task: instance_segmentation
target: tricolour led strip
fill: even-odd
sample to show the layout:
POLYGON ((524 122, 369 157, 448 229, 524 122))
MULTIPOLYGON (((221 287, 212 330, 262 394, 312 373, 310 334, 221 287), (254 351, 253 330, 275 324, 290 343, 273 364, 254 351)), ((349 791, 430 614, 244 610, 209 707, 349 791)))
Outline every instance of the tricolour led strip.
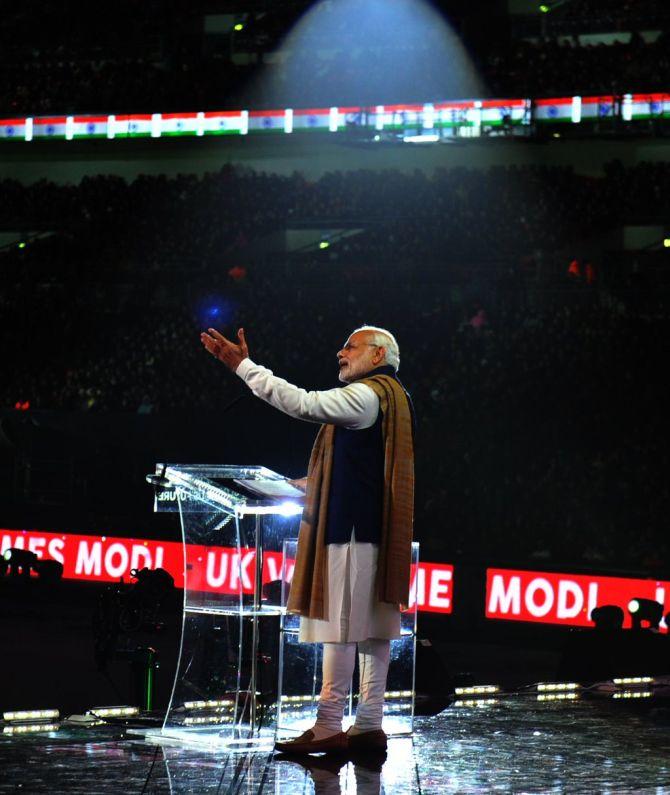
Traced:
POLYGON ((335 132, 346 131, 351 124, 366 128, 363 120, 368 119, 377 132, 399 127, 428 131, 454 127, 471 128, 469 137, 477 137, 483 125, 493 128, 508 125, 530 127, 531 122, 546 123, 595 121, 620 115, 624 122, 653 118, 668 118, 670 114, 670 94, 669 93, 633 94, 575 97, 543 98, 533 101, 528 98, 446 101, 422 104, 384 105, 299 109, 285 108, 274 112, 249 110, 109 115, 105 117, 90 115, 59 117, 32 117, 0 119, 0 140, 80 140, 86 138, 159 138, 163 136, 194 136, 230 134, 243 136, 272 129, 289 135, 297 130, 335 132))
POLYGON ((365 127, 364 119, 369 118, 376 131, 400 128, 430 130, 452 126, 473 126, 466 111, 475 109, 480 123, 495 127, 507 123, 529 127, 530 120, 524 109, 531 106, 531 99, 495 99, 491 100, 450 101, 433 103, 367 107, 362 106, 303 109, 284 108, 275 112, 242 110, 215 112, 194 111, 174 113, 82 115, 62 117, 29 117, 0 120, 0 139, 25 140, 46 139, 71 141, 89 138, 160 138, 164 136, 194 136, 230 134, 243 136, 272 129, 288 135, 298 130, 333 132, 346 131, 352 123, 365 127))

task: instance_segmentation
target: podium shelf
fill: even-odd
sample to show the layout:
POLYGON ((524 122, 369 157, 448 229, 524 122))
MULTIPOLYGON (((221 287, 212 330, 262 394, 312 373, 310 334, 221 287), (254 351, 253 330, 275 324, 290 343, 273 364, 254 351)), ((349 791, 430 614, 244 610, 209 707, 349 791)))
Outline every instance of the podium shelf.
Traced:
POLYGON ((185 613, 199 614, 218 615, 251 617, 280 616, 285 615, 285 609, 280 606, 266 607, 260 609, 248 608, 240 610, 233 607, 222 607, 215 605, 210 606, 188 606, 183 609, 185 613))

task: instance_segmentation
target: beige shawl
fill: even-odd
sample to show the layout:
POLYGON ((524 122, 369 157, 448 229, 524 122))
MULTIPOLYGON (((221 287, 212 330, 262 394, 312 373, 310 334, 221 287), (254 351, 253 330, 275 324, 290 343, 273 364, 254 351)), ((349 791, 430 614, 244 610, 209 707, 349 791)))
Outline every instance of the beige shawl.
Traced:
MULTIPOLYGON (((382 413, 382 432, 385 451, 385 475, 383 513, 376 585, 379 600, 398 605, 408 603, 414 496, 414 461, 412 419, 408 399, 402 387, 393 377, 375 374, 356 383, 366 383, 378 396, 382 413)), ((306 500, 300 528, 296 561, 288 603, 288 611, 310 618, 324 619, 327 614, 327 547, 325 539, 329 492, 332 469, 335 426, 323 425, 318 433, 309 462, 306 500)))

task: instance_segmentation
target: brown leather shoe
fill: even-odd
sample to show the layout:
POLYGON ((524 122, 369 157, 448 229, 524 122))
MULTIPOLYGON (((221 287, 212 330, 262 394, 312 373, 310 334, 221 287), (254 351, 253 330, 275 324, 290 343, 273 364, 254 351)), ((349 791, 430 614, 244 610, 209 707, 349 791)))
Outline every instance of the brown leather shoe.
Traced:
POLYGON ((351 735, 348 731, 346 735, 347 742, 347 746, 350 751, 372 751, 379 752, 386 751, 387 747, 387 734, 381 729, 351 735))
POLYGON ((313 731, 310 728, 297 738, 284 741, 277 741, 274 746, 277 751, 288 754, 304 754, 328 752, 336 752, 345 753, 348 747, 346 734, 342 732, 337 733, 321 740, 315 740, 313 731))

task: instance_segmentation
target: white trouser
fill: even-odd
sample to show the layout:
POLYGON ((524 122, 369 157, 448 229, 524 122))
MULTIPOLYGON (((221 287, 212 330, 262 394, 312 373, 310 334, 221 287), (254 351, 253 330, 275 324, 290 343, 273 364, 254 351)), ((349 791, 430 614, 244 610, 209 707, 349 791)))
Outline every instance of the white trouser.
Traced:
MULTIPOLYGON (((355 665, 356 643, 334 643, 328 642, 323 644, 323 656, 322 673, 323 683, 317 710, 317 726, 336 732, 342 731, 342 719, 355 665)), ((370 731, 381 728, 385 690, 390 658, 390 640, 369 639, 358 643, 359 661, 360 695, 355 721, 357 731, 370 731)))

